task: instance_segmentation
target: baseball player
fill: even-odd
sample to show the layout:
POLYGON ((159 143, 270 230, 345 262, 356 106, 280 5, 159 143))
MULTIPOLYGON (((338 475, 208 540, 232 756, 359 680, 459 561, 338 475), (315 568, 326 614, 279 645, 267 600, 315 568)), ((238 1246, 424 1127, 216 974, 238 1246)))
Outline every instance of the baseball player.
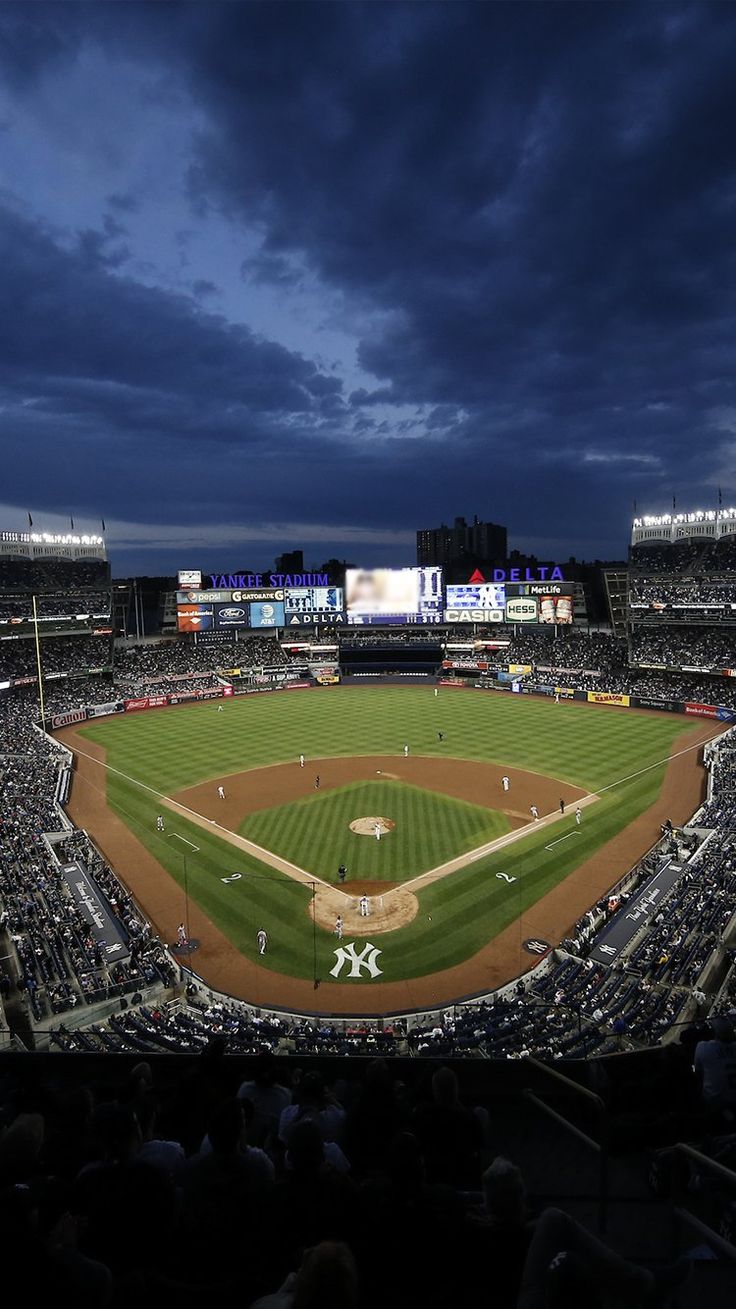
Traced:
POLYGON ((503 776, 501 780, 502 788, 504 792, 508 792, 510 788, 510 778, 507 776, 503 776))
POLYGON ((299 758, 299 764, 300 768, 304 768, 305 766, 305 757, 303 753, 300 753, 299 758))
POLYGON ((338 940, 342 940, 343 936, 343 919, 341 915, 338 915, 335 922, 334 933, 338 940))
POLYGON ((158 832, 164 832, 165 828, 164 820, 163 816, 159 814, 156 819, 156 827, 158 832))
POLYGON ((560 811, 563 816, 565 812, 566 804, 564 798, 560 798, 559 805, 560 811))
POLYGON ((367 917, 369 914, 369 900, 367 896, 363 895, 360 899, 359 904, 359 912, 361 917, 367 917))
POLYGON ((185 925, 181 922, 177 928, 177 943, 179 948, 182 949, 186 947, 187 943, 187 937, 185 925))
POLYGON ((315 778, 314 785, 314 789, 320 789, 321 781, 319 773, 315 778))
POLYGON ((438 738, 438 741, 441 743, 444 739, 444 732, 440 731, 439 730, 437 734, 438 738))
POLYGON ((374 824, 374 832, 376 840, 380 842, 381 834, 381 823, 377 820, 374 824))
POLYGON ((218 785, 217 790, 218 796, 221 800, 225 800, 226 796, 224 787, 222 785, 218 785))
POLYGON ((340 883, 344 883, 346 879, 347 869, 345 865, 341 864, 338 868, 338 879, 340 883))
POLYGON ((410 752, 410 748, 408 744, 405 744, 403 748, 404 757, 408 757, 410 752))
POLYGON ((437 698, 439 694, 439 688, 435 687, 434 692, 434 697, 437 698))
POLYGON ((217 707, 217 711, 218 713, 222 713, 223 711, 223 707, 222 705, 218 705, 217 707))
POLYGON ((538 808, 534 803, 530 807, 530 811, 535 822, 539 820, 539 813, 538 808))
POLYGON ((575 811, 575 817, 576 825, 581 826, 582 816, 580 807, 578 804, 575 811))
POLYGON ((554 698, 555 703, 558 704, 560 703, 560 696, 559 692, 556 692, 554 698))
POLYGON ((268 940, 266 931, 264 929, 260 929, 257 933, 257 939, 258 951, 260 955, 265 955, 267 948, 268 940))

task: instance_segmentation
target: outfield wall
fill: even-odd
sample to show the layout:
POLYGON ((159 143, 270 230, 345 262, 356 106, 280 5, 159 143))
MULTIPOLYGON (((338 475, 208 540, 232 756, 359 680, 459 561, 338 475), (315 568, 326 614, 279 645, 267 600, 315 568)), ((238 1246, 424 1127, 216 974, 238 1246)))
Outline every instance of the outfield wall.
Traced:
MULTIPOLYGON (((677 713, 692 717, 707 718, 731 724, 736 723, 736 710, 723 706, 688 701, 684 702, 663 698, 646 697, 624 693, 615 693, 581 690, 564 686, 537 683, 532 685, 520 682, 488 682, 481 679, 471 684, 473 690, 507 692, 551 698, 558 696, 562 699, 594 704, 677 713)), ((468 686, 468 684, 454 680, 445 684, 468 686)))

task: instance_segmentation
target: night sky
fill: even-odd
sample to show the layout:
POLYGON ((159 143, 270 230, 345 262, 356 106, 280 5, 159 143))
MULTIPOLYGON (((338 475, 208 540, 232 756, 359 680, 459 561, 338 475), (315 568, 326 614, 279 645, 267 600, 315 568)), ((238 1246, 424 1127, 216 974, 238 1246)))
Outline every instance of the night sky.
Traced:
POLYGON ((104 516, 116 573, 266 566, 281 549, 302 546, 311 565, 334 554, 364 565, 413 562, 415 529, 473 513, 509 525, 510 545, 547 557, 623 557, 634 499, 642 511, 711 507, 736 495, 736 4, 424 4, 5 4, 0 7, 1 528, 61 528, 96 529, 104 516))

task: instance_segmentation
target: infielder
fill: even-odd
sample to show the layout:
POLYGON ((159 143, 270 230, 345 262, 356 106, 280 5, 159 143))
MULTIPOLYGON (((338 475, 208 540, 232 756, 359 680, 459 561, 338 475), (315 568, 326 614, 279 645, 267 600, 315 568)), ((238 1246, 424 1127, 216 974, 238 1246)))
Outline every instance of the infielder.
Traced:
POLYGON ((403 748, 403 752, 405 757, 409 757, 410 748, 408 744, 405 744, 403 748))
POLYGON ((321 781, 319 773, 315 778, 314 785, 314 789, 320 789, 321 781))
POLYGON ((343 936, 343 919, 341 915, 338 915, 335 922, 334 933, 338 940, 342 940, 343 936))
POLYGON ((534 803, 530 807, 530 811, 535 822, 539 820, 539 813, 538 808, 534 803))
POLYGON ((502 788, 504 792, 508 792, 510 788, 510 780, 508 776, 503 776, 501 780, 502 788))
POLYGON ((217 789, 218 796, 221 800, 225 800, 226 796, 224 787, 220 784, 217 789))
POLYGON ((367 917, 369 914, 369 900, 367 896, 363 895, 360 899, 359 904, 359 912, 361 917, 367 917))
POLYGON ((560 798, 559 805, 560 811, 563 816, 565 812, 566 804, 564 798, 560 798))
POLYGON ((582 817, 581 810, 579 806, 577 806, 575 812, 575 817, 576 825, 581 825, 582 817))
POLYGON ((257 933, 257 942, 259 955, 265 955, 267 948, 268 940, 266 931, 264 929, 260 929, 257 933))
POLYGON ((299 764, 300 768, 304 768, 305 766, 305 757, 303 753, 302 752, 299 756, 299 764))

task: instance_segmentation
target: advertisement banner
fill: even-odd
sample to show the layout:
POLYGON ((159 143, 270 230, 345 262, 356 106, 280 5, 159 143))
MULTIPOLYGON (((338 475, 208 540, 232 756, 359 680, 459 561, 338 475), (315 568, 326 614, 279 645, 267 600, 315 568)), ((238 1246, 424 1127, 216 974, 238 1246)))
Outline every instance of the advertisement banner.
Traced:
POLYGON ((93 718, 102 717, 124 712, 124 705, 123 701, 117 701, 90 706, 87 706, 87 714, 89 718, 93 718))
POLYGON ((250 624, 250 605, 243 603, 238 604, 232 603, 218 604, 214 606, 215 622, 215 627, 219 630, 231 628, 248 628, 250 624))
POLYGON ((345 625, 348 617, 344 611, 333 611, 323 610, 294 613, 285 613, 285 625, 289 627, 315 626, 319 625, 328 626, 334 626, 345 625))
POLYGON ((573 621, 573 604, 571 595, 562 595, 545 594, 540 597, 539 621, 543 624, 571 625, 573 621))
POLYGON ((470 658, 464 659, 443 660, 442 664, 442 668, 446 670, 456 670, 474 672, 484 672, 488 670, 489 665, 487 660, 480 660, 470 658))
POLYGON ((222 687, 222 694, 223 698, 227 698, 232 697, 233 693, 233 687, 230 685, 226 685, 222 687))
POLYGON ((631 706, 644 709, 650 709, 659 711, 676 712, 683 712, 683 705, 679 702, 662 699, 637 696, 632 696, 630 702, 631 706))
POLYGON ((59 714, 52 715, 51 720, 51 725, 52 729, 60 728, 69 725, 85 721, 87 717, 87 711, 84 707, 79 709, 72 710, 59 714))
POLYGON ((166 695, 156 695, 152 696, 146 696, 135 699, 125 699, 124 704, 125 712, 139 711, 159 707, 165 707, 169 702, 169 697, 166 695))
POLYGON ((535 598, 518 597, 507 600, 505 608, 506 621, 510 623, 536 623, 538 619, 538 604, 535 598))
POLYGON ((202 692, 189 692, 183 691, 171 695, 168 699, 168 703, 173 706, 184 703, 199 700, 202 696, 202 692))
POLYGON ((449 623, 504 623, 504 609, 473 609, 469 608, 457 609, 453 608, 444 610, 444 622, 449 623))
POLYGON ((562 699, 574 699, 577 694, 582 694, 583 698, 587 698, 587 692, 577 693, 573 688, 558 686, 554 686, 554 694, 558 696, 562 699))
POLYGON ((531 673, 533 670, 532 666, 527 664, 508 664, 508 672, 512 674, 518 674, 525 675, 531 673))
POLYGON ((315 674, 315 681, 317 685, 323 686, 339 684, 341 680, 341 675, 337 672, 327 673, 323 672, 315 674))
POLYGON ((212 605, 199 604, 177 605, 177 628, 179 632, 192 632, 208 630, 212 630, 214 623, 214 611, 212 605))
POLYGON ((282 600, 275 602, 255 602, 250 604, 250 628, 283 627, 285 620, 284 604, 282 600))
POLYGON ((684 711, 686 715, 711 718, 718 718, 718 708, 715 706, 691 702, 684 703, 684 711))
POLYGON ((311 689, 313 684, 309 681, 293 681, 285 684, 283 689, 287 690, 304 689, 311 689))
POLYGON ((607 704, 616 705, 626 707, 630 706, 630 694, 611 693, 592 691, 586 692, 588 703, 607 704))
POLYGON ((130 950, 117 919, 112 914, 109 907, 87 869, 77 862, 61 865, 61 872, 78 911, 102 953, 109 960, 122 960, 129 957, 130 950))

